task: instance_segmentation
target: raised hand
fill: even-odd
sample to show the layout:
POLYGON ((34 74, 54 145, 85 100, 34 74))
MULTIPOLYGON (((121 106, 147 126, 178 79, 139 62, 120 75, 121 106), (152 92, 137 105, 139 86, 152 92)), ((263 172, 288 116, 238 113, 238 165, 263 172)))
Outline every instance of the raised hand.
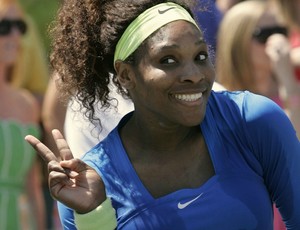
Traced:
POLYGON ((92 210, 102 203, 106 198, 105 190, 103 182, 97 172, 79 159, 74 159, 69 147, 66 141, 62 135, 58 130, 53 130, 52 134, 60 154, 62 160, 58 159, 50 149, 33 136, 29 135, 24 138, 38 153, 48 165, 49 178, 48 179, 51 196, 79 213, 86 213, 92 210))
POLYGON ((270 36, 266 44, 266 52, 270 59, 273 70, 274 73, 279 83, 289 91, 295 88, 296 84, 297 86, 296 79, 294 73, 294 69, 293 64, 290 57, 291 49, 289 39, 284 36, 280 34, 275 34, 271 36, 270 36))

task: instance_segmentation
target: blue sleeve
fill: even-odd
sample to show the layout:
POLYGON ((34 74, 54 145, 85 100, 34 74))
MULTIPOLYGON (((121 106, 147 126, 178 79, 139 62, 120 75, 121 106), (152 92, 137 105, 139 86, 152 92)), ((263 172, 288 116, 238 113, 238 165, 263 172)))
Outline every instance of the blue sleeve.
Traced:
POLYGON ((68 208, 68 207, 63 204, 59 202, 57 202, 58 209, 59 215, 60 220, 63 228, 65 230, 77 230, 76 225, 75 227, 74 216, 73 209, 68 208))
POLYGON ((242 116, 244 117, 248 136, 249 144, 262 166, 265 183, 273 201, 278 208, 288 229, 300 229, 300 143, 296 135, 296 132, 287 116, 281 108, 272 101, 264 97, 256 95, 248 94, 243 102, 242 116))

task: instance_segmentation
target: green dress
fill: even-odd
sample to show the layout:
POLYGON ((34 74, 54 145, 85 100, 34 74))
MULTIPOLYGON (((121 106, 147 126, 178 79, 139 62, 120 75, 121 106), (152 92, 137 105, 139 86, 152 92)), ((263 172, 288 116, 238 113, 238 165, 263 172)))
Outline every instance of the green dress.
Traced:
POLYGON ((17 230, 22 229, 21 223, 19 201, 20 195, 24 192, 27 175, 33 163, 35 156, 35 152, 33 149, 24 139, 27 134, 31 134, 39 138, 40 132, 38 125, 24 125, 16 121, 0 120, 0 230, 17 230))

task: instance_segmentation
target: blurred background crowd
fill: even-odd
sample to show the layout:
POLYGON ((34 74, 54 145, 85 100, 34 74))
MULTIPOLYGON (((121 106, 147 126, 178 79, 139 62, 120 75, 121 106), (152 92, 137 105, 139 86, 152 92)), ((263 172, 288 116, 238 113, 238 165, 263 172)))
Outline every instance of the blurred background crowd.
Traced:
MULTIPOLYGON (((32 133, 41 137, 48 146, 53 146, 51 135, 51 129, 56 128, 64 130, 69 138, 70 144, 80 155, 98 141, 93 135, 87 120, 74 119, 74 115, 66 115, 75 111, 68 108, 77 104, 66 104, 59 101, 59 94, 55 86, 55 80, 60 78, 53 73, 49 61, 49 55, 51 51, 51 39, 49 31, 62 0, 0 0, 0 229, 61 229, 55 202, 49 195, 47 181, 47 170, 42 166, 41 161, 24 141, 25 134, 32 133), (86 149, 82 150, 75 145, 81 145, 80 139, 83 135, 88 136, 82 146, 88 142, 86 149), (77 132, 77 136, 67 134, 77 132)), ((198 0, 199 3, 194 12, 209 46, 210 56, 216 68, 216 81, 229 90, 248 90, 269 97, 281 106, 289 116, 299 136, 300 128, 300 0, 198 0)), ((273 228, 277 230, 285 229, 279 213, 274 206, 275 223, 273 228)), ((132 109, 130 104, 125 106, 124 112, 132 109)))

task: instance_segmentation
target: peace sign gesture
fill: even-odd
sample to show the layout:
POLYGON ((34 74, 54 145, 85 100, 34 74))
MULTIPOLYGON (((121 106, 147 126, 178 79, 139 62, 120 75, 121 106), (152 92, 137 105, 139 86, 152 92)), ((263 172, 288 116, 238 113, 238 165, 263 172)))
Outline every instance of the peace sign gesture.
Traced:
POLYGON ((52 196, 62 203, 80 213, 86 213, 92 210, 102 203, 106 198, 104 184, 99 175, 96 171, 79 159, 74 159, 70 149, 62 134, 57 130, 53 130, 52 134, 60 154, 61 160, 57 158, 53 152, 36 138, 31 135, 26 136, 25 139, 38 153, 48 165, 49 179, 48 177, 49 188, 52 196))

